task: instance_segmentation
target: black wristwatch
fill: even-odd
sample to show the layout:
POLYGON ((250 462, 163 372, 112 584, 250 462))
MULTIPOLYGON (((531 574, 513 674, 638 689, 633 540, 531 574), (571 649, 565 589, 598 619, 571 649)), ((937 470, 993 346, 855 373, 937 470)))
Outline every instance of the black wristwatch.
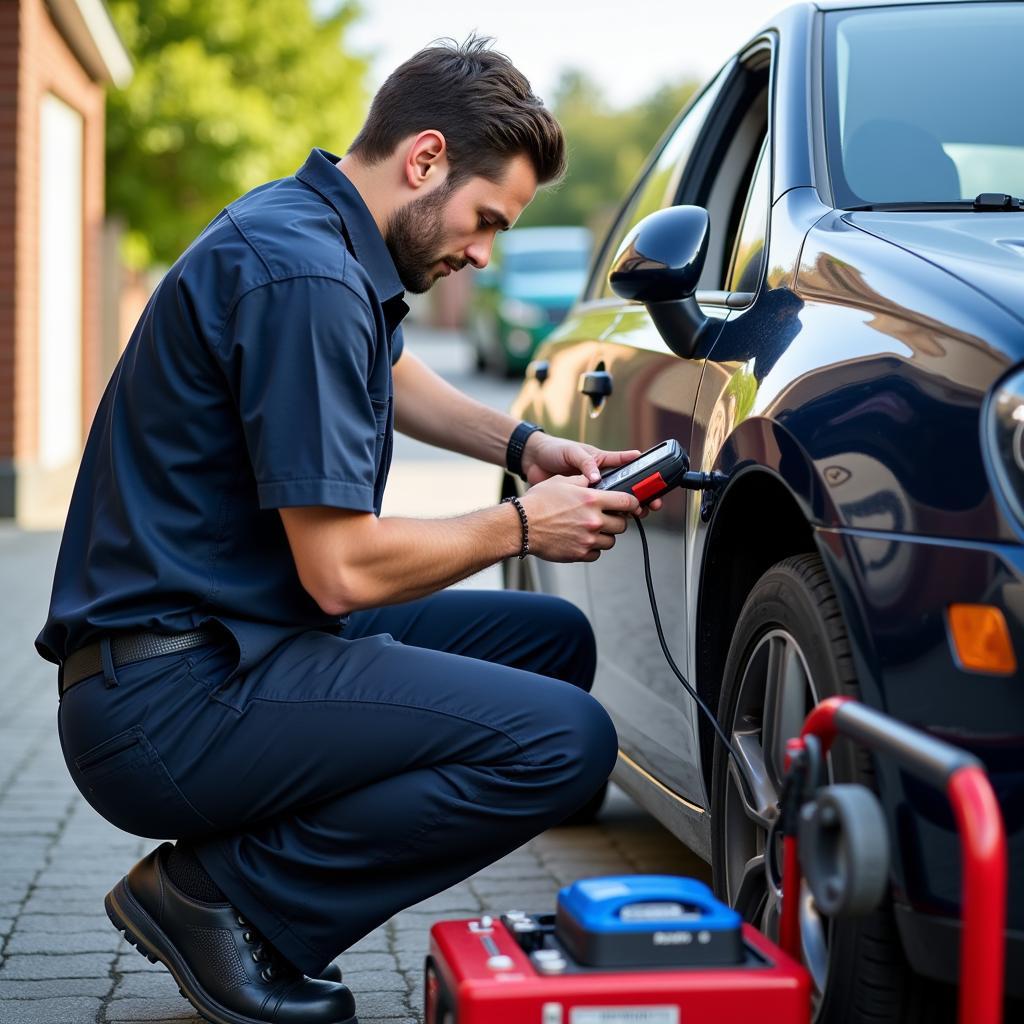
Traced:
POLYGON ((527 440, 532 433, 544 430, 541 426, 523 420, 513 431, 508 443, 505 460, 508 471, 517 475, 522 479, 526 480, 522 465, 522 457, 527 440))

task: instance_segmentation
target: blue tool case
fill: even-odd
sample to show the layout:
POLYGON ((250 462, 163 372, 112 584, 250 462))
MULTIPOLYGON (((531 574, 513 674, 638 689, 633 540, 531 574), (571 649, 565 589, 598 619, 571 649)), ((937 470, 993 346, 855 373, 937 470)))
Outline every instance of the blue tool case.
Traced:
POLYGON ((559 940, 577 961, 596 967, 641 967, 739 964, 744 958, 741 915, 715 898, 706 884, 691 878, 656 875, 627 875, 581 879, 559 891, 555 925, 559 940))

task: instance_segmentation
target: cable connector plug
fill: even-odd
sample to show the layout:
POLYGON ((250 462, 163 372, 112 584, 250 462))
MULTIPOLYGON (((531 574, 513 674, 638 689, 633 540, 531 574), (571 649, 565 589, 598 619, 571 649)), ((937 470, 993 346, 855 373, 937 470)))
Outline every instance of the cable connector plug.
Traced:
POLYGON ((690 471, 684 474, 679 486, 692 490, 703 491, 709 490, 714 491, 720 490, 728 479, 727 475, 716 471, 710 472, 690 471))

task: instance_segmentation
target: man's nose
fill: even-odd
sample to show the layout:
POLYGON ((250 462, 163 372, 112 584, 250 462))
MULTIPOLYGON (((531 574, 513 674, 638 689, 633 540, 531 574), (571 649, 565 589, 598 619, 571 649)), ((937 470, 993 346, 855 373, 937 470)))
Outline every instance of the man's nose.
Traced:
POLYGON ((489 262, 491 251, 491 243, 486 243, 472 244, 465 249, 465 258, 477 269, 482 269, 486 267, 489 262))

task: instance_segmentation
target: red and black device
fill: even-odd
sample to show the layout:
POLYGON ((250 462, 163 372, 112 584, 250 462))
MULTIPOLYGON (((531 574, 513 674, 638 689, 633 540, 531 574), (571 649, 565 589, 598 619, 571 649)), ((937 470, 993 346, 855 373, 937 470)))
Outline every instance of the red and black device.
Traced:
POLYGON ((706 487, 704 479, 709 475, 689 472, 690 463, 687 453, 676 440, 669 439, 653 447, 629 463, 603 474, 601 480, 593 485, 595 489, 631 492, 643 506, 678 486, 706 487))

